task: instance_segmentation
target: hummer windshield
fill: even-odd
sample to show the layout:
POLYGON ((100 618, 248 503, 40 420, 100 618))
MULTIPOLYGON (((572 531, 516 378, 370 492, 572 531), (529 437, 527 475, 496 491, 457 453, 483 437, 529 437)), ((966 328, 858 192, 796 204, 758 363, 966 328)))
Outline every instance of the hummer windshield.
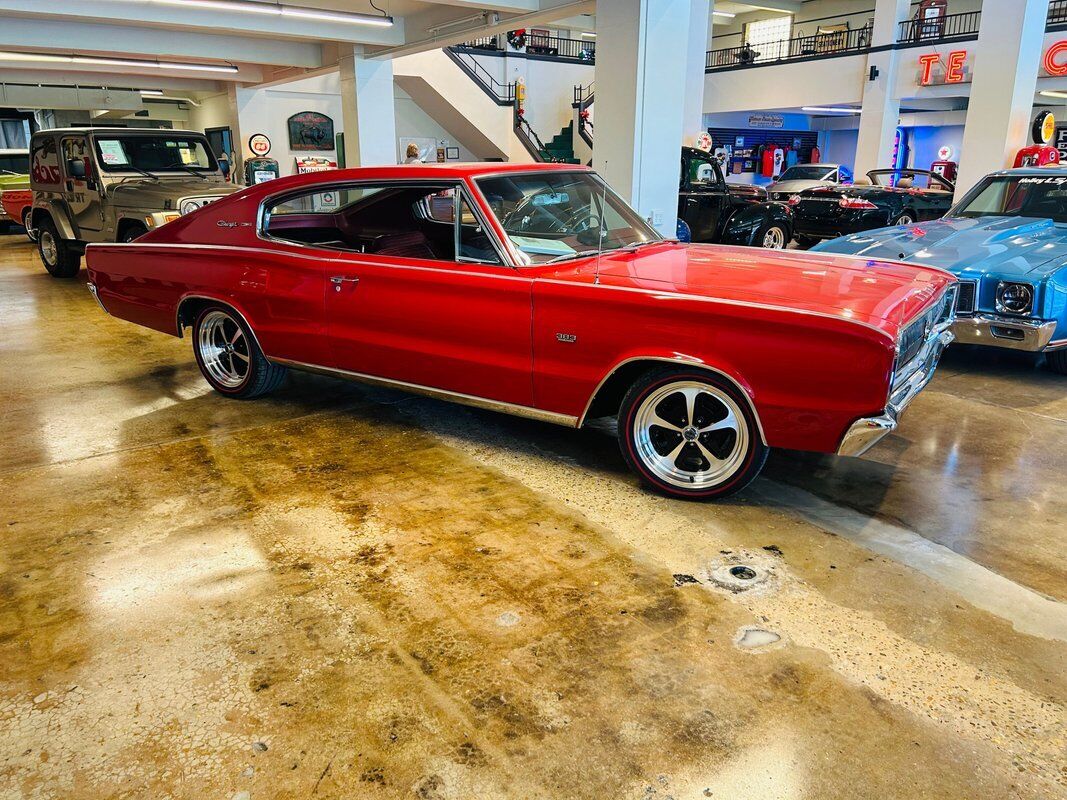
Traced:
POLYGON ((111 172, 133 171, 153 173, 210 172, 217 170, 217 163, 205 140, 197 137, 177 135, 111 134, 94 138, 98 162, 102 171, 111 172))
POLYGON ((1048 218, 1057 223, 1067 223, 1067 175, 1029 176, 987 176, 953 208, 947 216, 954 217, 976 218, 992 216, 1012 216, 1032 218, 1048 218))

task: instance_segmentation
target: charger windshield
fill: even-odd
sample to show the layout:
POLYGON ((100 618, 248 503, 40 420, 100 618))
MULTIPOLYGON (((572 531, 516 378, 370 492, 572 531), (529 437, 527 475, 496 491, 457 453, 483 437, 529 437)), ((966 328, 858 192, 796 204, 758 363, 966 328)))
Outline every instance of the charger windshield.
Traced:
POLYGON ((590 172, 546 172, 496 176, 477 179, 478 185, 509 238, 527 264, 538 264, 565 260, 660 240, 660 235, 623 201, 611 191, 599 177, 590 172))
POLYGON ((211 171, 216 170, 216 161, 207 146, 206 140, 187 136, 162 135, 158 136, 141 134, 127 136, 119 135, 95 138, 98 161, 104 171, 145 171, 153 173, 166 172, 211 171))
POLYGON ((1067 175, 1031 176, 1016 176, 987 177, 968 193, 960 203, 950 212, 949 216, 977 218, 995 216, 1046 218, 1058 223, 1067 223, 1067 175))

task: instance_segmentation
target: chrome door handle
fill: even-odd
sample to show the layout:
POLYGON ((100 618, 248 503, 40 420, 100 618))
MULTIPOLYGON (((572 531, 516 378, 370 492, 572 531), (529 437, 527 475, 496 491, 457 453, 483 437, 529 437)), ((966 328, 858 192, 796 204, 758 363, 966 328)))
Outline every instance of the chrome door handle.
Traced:
POLYGON ((340 292, 343 283, 349 282, 354 284, 358 284, 360 278, 356 277, 337 276, 333 276, 329 279, 333 285, 336 292, 340 292))

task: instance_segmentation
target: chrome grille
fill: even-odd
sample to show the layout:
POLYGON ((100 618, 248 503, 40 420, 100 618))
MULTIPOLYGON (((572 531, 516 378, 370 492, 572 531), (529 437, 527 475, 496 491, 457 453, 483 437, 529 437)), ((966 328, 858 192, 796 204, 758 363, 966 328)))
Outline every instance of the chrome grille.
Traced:
POLYGON ((955 312, 957 316, 971 316, 975 313, 976 307, 977 281, 969 280, 961 280, 958 284, 958 289, 955 312))

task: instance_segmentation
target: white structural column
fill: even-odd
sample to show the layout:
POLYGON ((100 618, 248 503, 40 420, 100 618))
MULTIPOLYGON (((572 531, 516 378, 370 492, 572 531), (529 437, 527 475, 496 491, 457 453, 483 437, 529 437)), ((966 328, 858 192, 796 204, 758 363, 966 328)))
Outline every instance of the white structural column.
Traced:
POLYGON ((984 0, 967 116, 961 150, 957 190, 957 198, 968 190, 986 173, 1011 165, 1016 151, 1030 142, 1029 133, 1049 0, 984 0))
POLYGON ((690 17, 687 47, 687 60, 683 120, 683 144, 694 146, 697 137, 703 129, 706 54, 709 47, 709 30, 711 26, 711 15, 714 8, 714 0, 690 0, 690 17))
POLYGON ((678 44, 688 42, 692 0, 612 0, 597 7, 596 118, 593 165, 612 187, 665 235, 674 235, 676 228, 679 176, 688 58, 687 47, 678 44))
POLYGON ((398 163, 392 60, 364 58, 361 46, 356 46, 340 58, 340 81, 345 161, 346 168, 398 163))
POLYGON ((873 48, 888 48, 869 53, 867 62, 868 74, 865 82, 855 164, 856 175, 861 175, 872 169, 890 167, 895 133, 899 121, 900 103, 897 86, 899 51, 890 47, 895 43, 900 22, 909 17, 910 0, 877 0, 871 43, 873 48), (876 79, 870 80, 871 70, 877 70, 876 79))

